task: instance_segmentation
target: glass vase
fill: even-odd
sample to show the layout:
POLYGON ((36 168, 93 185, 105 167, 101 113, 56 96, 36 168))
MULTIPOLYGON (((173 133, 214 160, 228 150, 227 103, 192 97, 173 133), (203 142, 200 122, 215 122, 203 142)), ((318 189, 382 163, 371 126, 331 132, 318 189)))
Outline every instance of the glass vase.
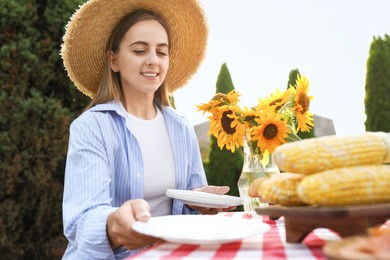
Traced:
POLYGON ((265 173, 266 177, 270 177, 275 174, 279 174, 280 172, 279 168, 277 166, 274 162, 272 158, 272 153, 269 157, 269 161, 265 167, 264 168, 265 173))
POLYGON ((244 213, 251 215, 257 214, 256 213, 254 208, 267 206, 268 204, 261 203, 257 198, 253 198, 248 195, 249 186, 254 180, 260 177, 266 177, 265 171, 261 163, 261 159, 262 155, 254 145, 248 138, 244 138, 243 155, 244 156, 242 172, 237 183, 240 196, 243 200, 244 213))

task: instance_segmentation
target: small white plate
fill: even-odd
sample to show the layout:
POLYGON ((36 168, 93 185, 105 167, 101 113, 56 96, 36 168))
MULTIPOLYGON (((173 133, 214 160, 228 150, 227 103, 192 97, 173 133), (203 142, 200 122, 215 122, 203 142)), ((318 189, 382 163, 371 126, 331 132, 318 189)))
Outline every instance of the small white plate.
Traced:
POLYGON ((184 244, 216 244, 227 243, 241 240, 248 237, 266 232, 270 230, 270 226, 262 222, 258 219, 249 219, 212 215, 170 215, 172 216, 151 217, 147 223, 143 222, 136 222, 132 225, 134 230, 142 234, 160 238, 168 242, 184 244))
POLYGON ((172 198, 177 199, 183 202, 184 204, 209 208, 226 208, 232 206, 237 206, 243 204, 242 198, 233 196, 225 195, 220 195, 216 194, 197 191, 171 189, 167 189, 166 195, 172 198))

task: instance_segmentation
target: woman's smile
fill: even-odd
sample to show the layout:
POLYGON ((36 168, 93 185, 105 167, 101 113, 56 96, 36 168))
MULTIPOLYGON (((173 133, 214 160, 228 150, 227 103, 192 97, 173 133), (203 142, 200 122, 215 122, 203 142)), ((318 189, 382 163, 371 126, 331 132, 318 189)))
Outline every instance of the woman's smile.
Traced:
POLYGON ((159 74, 158 72, 141 72, 141 76, 142 74, 145 78, 153 80, 156 79, 157 76, 158 78, 159 74))

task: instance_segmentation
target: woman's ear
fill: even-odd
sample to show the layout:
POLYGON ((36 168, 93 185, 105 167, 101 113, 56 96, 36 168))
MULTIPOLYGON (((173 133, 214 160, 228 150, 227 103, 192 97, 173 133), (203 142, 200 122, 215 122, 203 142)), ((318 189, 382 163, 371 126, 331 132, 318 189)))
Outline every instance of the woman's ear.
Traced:
POLYGON ((112 51, 110 50, 108 53, 110 64, 111 69, 116 73, 119 72, 119 67, 117 65, 117 58, 116 54, 112 51))

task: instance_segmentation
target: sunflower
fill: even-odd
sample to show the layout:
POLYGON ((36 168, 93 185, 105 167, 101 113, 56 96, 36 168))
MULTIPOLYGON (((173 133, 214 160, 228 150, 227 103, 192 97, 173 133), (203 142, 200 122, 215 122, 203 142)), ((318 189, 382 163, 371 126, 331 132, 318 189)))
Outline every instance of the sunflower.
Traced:
POLYGON ((251 128, 252 126, 257 124, 255 121, 256 116, 257 118, 257 113, 256 111, 245 106, 243 111, 241 111, 241 115, 240 115, 246 128, 251 128))
MULTIPOLYGON (((226 97, 229 102, 229 104, 233 105, 237 105, 237 104, 239 100, 240 99, 238 99, 241 94, 237 92, 234 90, 230 91, 226 96, 226 97)), ((219 94, 221 94, 220 92, 219 94)))
POLYGON ((309 108, 310 102, 314 97, 308 95, 309 89, 309 82, 307 78, 303 76, 298 75, 296 82, 296 88, 291 88, 294 97, 292 110, 295 111, 298 125, 297 126, 297 131, 307 132, 314 126, 313 119, 313 114, 309 112, 309 108))
POLYGON ((256 110, 264 110, 272 108, 272 109, 276 111, 278 110, 286 104, 289 100, 290 92, 288 91, 282 92, 278 89, 276 89, 274 93, 271 93, 271 95, 265 98, 259 98, 259 102, 256 108, 256 110))
POLYGON ((213 115, 209 117, 210 121, 210 129, 209 134, 214 135, 217 139, 217 143, 221 151, 225 145, 228 150, 234 153, 236 148, 243 146, 243 136, 245 132, 245 127, 240 121, 238 116, 241 112, 237 106, 229 106, 225 105, 215 109, 213 115))
POLYGON ((274 112, 268 111, 263 111, 255 121, 259 124, 253 127, 252 136, 252 141, 257 141, 257 145, 263 154, 267 149, 270 154, 280 145, 286 142, 288 135, 291 131, 287 124, 287 120, 283 120, 282 115, 274 112))
POLYGON ((241 95, 233 90, 226 94, 222 93, 218 93, 207 103, 203 103, 199 105, 197 105, 198 111, 209 112, 213 113, 213 109, 221 106, 228 105, 237 105, 239 99, 237 98, 241 95))

